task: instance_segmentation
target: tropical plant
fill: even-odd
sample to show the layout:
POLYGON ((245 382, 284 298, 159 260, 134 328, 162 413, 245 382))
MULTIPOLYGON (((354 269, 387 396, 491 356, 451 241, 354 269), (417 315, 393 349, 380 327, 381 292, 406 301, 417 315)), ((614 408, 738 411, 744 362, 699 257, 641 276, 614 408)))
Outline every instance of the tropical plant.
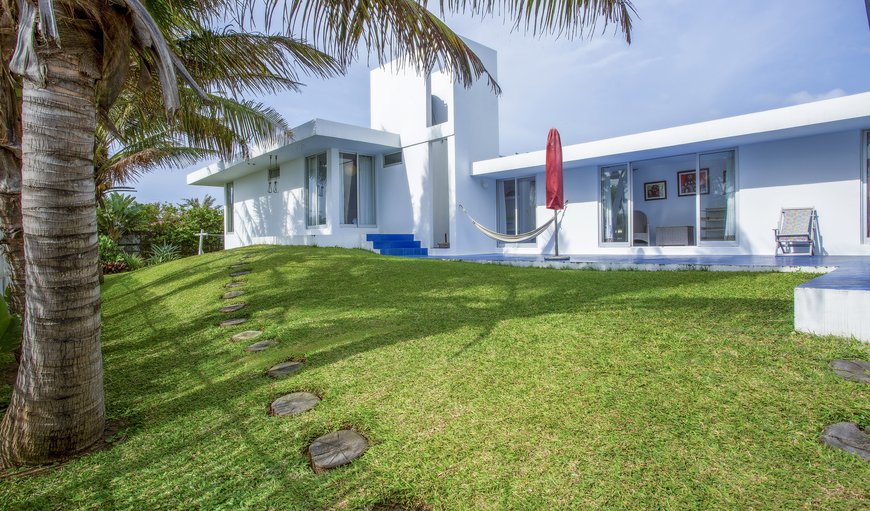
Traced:
POLYGON ((103 198, 102 204, 97 206, 97 225, 99 233, 107 236, 115 242, 120 241, 123 236, 141 229, 144 225, 144 217, 142 205, 138 204, 133 196, 118 193, 114 192, 103 198))
MULTIPOLYGON (((222 9, 241 5, 238 14, 252 13, 258 1, 183 0, 149 3, 150 13, 139 0, 38 0, 38 11, 32 0, 2 0, 5 13, 18 10, 18 44, 8 69, 23 77, 21 160, 23 224, 27 274, 31 276, 27 288, 21 365, 10 405, 0 425, 0 465, 42 462, 83 451, 101 437, 105 422, 100 331, 97 236, 95 222, 94 152, 98 114, 105 116, 137 69, 140 78, 152 75, 143 70, 155 70, 161 82, 162 102, 170 116, 181 106, 176 70, 192 86, 184 94, 213 100, 195 84, 181 61, 174 57, 162 31, 174 26, 183 31, 185 21, 219 19, 222 9), (57 271, 57 261, 64 261, 63 271, 57 271)), ((438 63, 464 85, 488 72, 467 45, 420 2, 405 0, 365 0, 358 2, 319 2, 266 0, 267 20, 281 2, 288 32, 312 33, 343 63, 350 61, 361 44, 381 60, 401 53, 420 69, 431 69, 438 63)), ((600 15, 629 32, 631 3, 627 0, 580 0, 576 2, 442 2, 442 9, 452 12, 468 10, 482 18, 500 11, 531 32, 556 31, 571 36, 600 15)), ((0 105, 14 99, 3 95, 0 105)))
POLYGON ((180 258, 179 248, 177 246, 170 243, 161 243, 163 244, 154 245, 151 250, 151 256, 149 257, 148 264, 153 265, 160 264, 176 260, 180 258))

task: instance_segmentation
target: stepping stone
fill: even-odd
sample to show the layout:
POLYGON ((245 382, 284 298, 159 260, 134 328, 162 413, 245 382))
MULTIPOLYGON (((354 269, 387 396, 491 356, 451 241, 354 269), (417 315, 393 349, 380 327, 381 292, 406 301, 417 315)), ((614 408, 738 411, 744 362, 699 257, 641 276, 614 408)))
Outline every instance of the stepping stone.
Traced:
POLYGON ((230 273, 229 276, 232 277, 236 277, 245 275, 250 274, 252 270, 241 270, 243 271, 238 271, 230 273))
POLYGON ((832 370, 839 376, 847 380, 865 383, 870 383, 870 362, 866 362, 861 360, 844 360, 840 359, 831 361, 829 365, 832 370))
POLYGON ((273 340, 263 340, 250 345, 245 348, 246 351, 251 352, 259 352, 264 350, 278 343, 273 340))
POLYGON ((225 288, 231 288, 240 286, 245 284, 247 282, 243 281, 232 281, 224 285, 225 288))
POLYGON ((221 322, 219 325, 221 327, 229 327, 239 325, 244 323, 249 319, 245 318, 237 318, 233 319, 227 320, 221 322))
POLYGON ((271 415, 280 416, 285 416, 298 414, 310 410, 320 402, 320 398, 313 394, 308 392, 296 392, 280 397, 271 403, 269 411, 271 415))
POLYGON ((228 266, 228 268, 233 269, 244 268, 248 266, 247 263, 241 262, 240 263, 236 263, 228 266))
POLYGON ((222 296, 223 299, 230 299, 235 298, 244 294, 244 291, 238 290, 236 291, 232 291, 224 293, 222 296))
POLYGON ((237 303, 220 308, 219 311, 221 313, 228 313, 235 312, 242 309, 243 308, 248 304, 244 303, 237 303))
POLYGON ((281 378, 299 371, 303 366, 303 362, 293 361, 280 363, 272 367, 267 371, 267 375, 273 378, 281 378))
POLYGON ((264 332, 257 330, 250 330, 244 331, 239 333, 232 336, 231 340, 235 342, 253 339, 261 335, 264 332))
POLYGON ((318 474, 325 470, 348 464, 362 455, 368 447, 368 441, 361 435, 351 430, 340 430, 322 436, 314 440, 308 448, 308 452, 314 472, 318 474))
POLYGON ((855 423, 847 422, 842 422, 827 426, 820 437, 821 442, 827 445, 859 456, 865 460, 870 461, 870 438, 867 433, 861 430, 855 423))

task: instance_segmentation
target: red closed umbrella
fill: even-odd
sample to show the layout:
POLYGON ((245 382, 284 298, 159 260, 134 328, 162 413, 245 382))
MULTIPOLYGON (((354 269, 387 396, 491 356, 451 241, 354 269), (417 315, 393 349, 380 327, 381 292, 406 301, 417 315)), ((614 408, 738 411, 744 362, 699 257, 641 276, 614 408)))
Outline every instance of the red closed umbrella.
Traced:
POLYGON ((546 152, 546 206, 548 209, 559 210, 564 209, 563 171, 562 156, 562 147, 559 133, 556 128, 551 128, 548 136, 546 152))
POLYGON ((546 259, 555 260, 569 260, 568 256, 559 256, 559 232, 558 211, 564 209, 564 196, 563 173, 562 150, 561 142, 559 133, 554 127, 549 130, 546 152, 546 208, 554 210, 555 224, 554 240, 555 246, 555 255, 545 257, 546 259))

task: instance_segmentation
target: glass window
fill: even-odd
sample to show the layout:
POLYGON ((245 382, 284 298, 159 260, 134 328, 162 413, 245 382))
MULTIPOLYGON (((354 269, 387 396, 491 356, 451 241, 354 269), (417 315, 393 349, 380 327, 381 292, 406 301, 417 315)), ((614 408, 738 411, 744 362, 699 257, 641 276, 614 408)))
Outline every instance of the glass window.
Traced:
POLYGON ((326 224, 326 200, 327 178, 327 158, 326 153, 314 156, 311 156, 306 159, 306 196, 307 226, 320 226, 326 224))
POLYGON ((864 163, 865 167, 864 172, 864 216, 865 241, 870 241, 870 131, 864 132, 864 163))
POLYGON ((402 163, 402 152, 398 150, 398 152, 386 154, 384 156, 384 167, 389 166, 396 165, 402 163))
POLYGON ((720 152, 700 155, 699 160, 700 168, 697 183, 697 192, 700 196, 701 226, 701 241, 736 241, 735 190, 735 151, 720 152))
POLYGON ((375 205, 376 195, 374 164, 373 157, 346 153, 341 153, 340 158, 342 173, 342 223, 346 225, 376 225, 375 205))
MULTIPOLYGON (((536 183, 535 176, 515 179, 501 180, 497 181, 497 208, 498 232, 513 235, 520 234, 534 230, 537 226, 536 215, 536 183)), ((527 241, 533 243, 535 239, 527 241)))
POLYGON ((606 167, 600 169, 600 217, 601 243, 628 243, 628 223, 629 191, 628 181, 629 179, 628 168, 626 165, 606 167))
POLYGON ((234 182, 230 182, 225 185, 225 212, 226 232, 230 233, 234 232, 234 182))

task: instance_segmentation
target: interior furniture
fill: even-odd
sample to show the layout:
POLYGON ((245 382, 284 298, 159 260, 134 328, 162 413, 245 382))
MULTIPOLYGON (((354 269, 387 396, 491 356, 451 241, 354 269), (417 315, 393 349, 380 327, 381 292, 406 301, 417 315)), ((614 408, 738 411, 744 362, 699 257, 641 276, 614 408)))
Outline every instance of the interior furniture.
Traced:
POLYGON ((694 226, 662 226, 655 229, 656 237, 656 246, 685 246, 694 245, 694 226))
POLYGON ((633 217, 633 242, 635 245, 640 244, 648 246, 650 243, 649 229, 647 217, 645 213, 639 210, 634 210, 633 217))
POLYGON ((727 209, 723 207, 721 208, 706 208, 701 218, 701 240, 725 240, 725 229, 727 209))

